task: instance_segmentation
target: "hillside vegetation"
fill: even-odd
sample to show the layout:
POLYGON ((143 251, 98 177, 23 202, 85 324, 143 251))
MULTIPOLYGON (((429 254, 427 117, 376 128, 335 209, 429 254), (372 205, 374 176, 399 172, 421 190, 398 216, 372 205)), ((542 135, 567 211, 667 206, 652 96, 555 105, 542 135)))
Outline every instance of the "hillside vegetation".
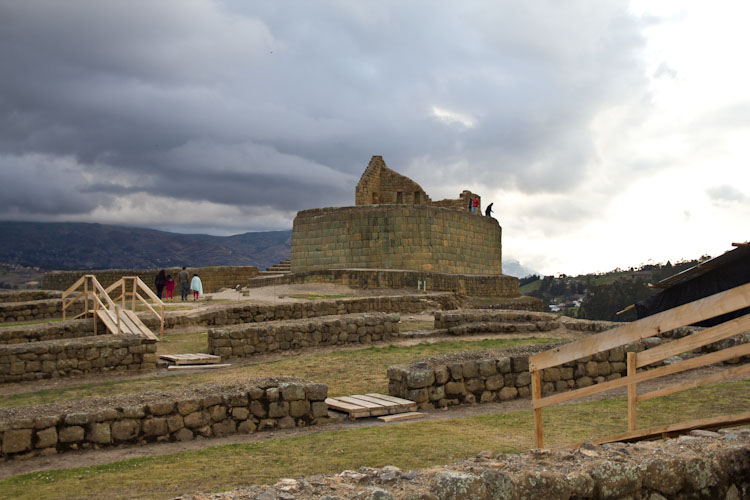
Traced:
POLYGON ((654 283, 694 266, 711 257, 703 256, 698 259, 682 261, 674 264, 670 263, 648 264, 626 270, 616 269, 611 272, 573 276, 562 275, 556 276, 545 276, 533 275, 520 279, 521 293, 544 300, 546 309, 559 312, 569 316, 595 320, 622 321, 631 321, 635 319, 634 310, 617 316, 617 312, 658 292, 658 289, 648 287, 648 283, 654 283))
POLYGON ((173 266, 250 265, 263 269, 290 257, 291 231, 252 232, 225 237, 197 234, 181 234, 142 228, 98 224, 66 223, 0 222, 0 262, 7 266, 20 265, 48 270, 85 269, 109 269, 124 268, 129 269, 169 267, 173 266))

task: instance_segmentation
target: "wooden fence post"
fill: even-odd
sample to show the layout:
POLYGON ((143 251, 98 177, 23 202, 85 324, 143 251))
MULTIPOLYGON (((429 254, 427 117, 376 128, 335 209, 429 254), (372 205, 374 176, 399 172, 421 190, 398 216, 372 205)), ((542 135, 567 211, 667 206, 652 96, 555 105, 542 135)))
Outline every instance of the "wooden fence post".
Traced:
MULTIPOLYGON (((534 422, 535 444, 536 448, 544 448, 543 436, 542 408, 534 409, 534 422)), ((541 399, 541 371, 536 370, 531 372, 532 400, 541 399)))
MULTIPOLYGON (((636 418, 637 396, 637 383, 632 383, 628 385, 628 430, 632 431, 636 430, 636 418)), ((627 352, 627 378, 636 375, 636 362, 637 354, 634 352, 627 352)))

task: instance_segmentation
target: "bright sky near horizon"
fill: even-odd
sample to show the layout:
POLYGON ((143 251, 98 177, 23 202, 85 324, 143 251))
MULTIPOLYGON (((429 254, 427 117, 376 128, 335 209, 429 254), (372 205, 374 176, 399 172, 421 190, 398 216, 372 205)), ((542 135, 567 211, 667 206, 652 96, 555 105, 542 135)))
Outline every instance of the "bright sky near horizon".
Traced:
POLYGON ((223 235, 260 230, 289 229, 298 209, 354 204, 354 187, 372 155, 382 155, 389 167, 418 181, 433 199, 454 198, 465 188, 481 194, 485 205, 490 202, 503 229, 503 257, 545 274, 605 271, 655 261, 687 259, 729 251, 732 242, 750 240, 750 66, 745 63, 750 42, 750 3, 738 1, 436 1, 299 1, 129 0, 0 0, 0 220, 100 222, 223 235))

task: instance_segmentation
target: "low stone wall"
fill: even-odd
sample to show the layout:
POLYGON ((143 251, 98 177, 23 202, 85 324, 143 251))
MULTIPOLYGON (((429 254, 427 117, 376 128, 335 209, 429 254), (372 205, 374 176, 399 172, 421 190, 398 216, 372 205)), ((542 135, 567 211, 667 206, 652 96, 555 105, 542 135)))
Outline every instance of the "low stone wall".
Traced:
POLYGON ((313 425, 327 421, 327 385, 288 377, 252 380, 243 383, 201 386, 185 390, 146 393, 136 396, 112 398, 101 398, 56 404, 4 408, 0 409, 0 456, 4 459, 61 453, 71 450, 97 448, 123 444, 143 444, 154 442, 191 440, 197 437, 219 437, 232 434, 313 425))
POLYGON ((521 297, 503 299, 497 302, 483 305, 473 305, 472 308, 477 309, 508 310, 519 310, 535 312, 544 312, 544 303, 542 300, 535 297, 527 296, 519 296, 521 297))
MULTIPOLYGON (((416 401, 420 409, 425 409, 463 404, 487 403, 529 396, 531 378, 528 359, 534 353, 549 350, 561 344, 542 344, 524 348, 495 351, 467 352, 425 359, 407 366, 393 366, 388 368, 389 394, 416 401)), ((661 339, 649 338, 542 371, 542 393, 546 394, 585 387, 622 377, 627 374, 626 352, 639 352, 662 343, 661 339)))
POLYGON ((549 331, 563 326, 570 330, 579 331, 599 332, 613 328, 623 323, 597 321, 577 320, 550 313, 538 312, 519 312, 511 310, 481 309, 467 309, 469 310, 445 311, 438 311, 434 313, 435 320, 434 327, 438 329, 446 329, 451 335, 466 335, 487 332, 503 332, 507 333, 520 332, 549 331))
POLYGON ((231 500, 241 498, 263 499, 268 498, 392 500, 399 499, 463 500, 526 499, 542 500, 575 499, 610 500, 638 499, 649 500, 740 500, 750 498, 750 429, 729 428, 714 432, 697 430, 679 438, 630 444, 615 443, 598 446, 587 444, 578 449, 535 450, 522 454, 503 454, 488 450, 461 462, 414 471, 406 471, 390 465, 381 468, 363 467, 333 475, 281 480, 273 485, 256 485, 225 492, 178 496, 184 500, 231 500))
MULTIPOLYGON (((62 318, 62 299, 45 299, 22 302, 12 302, 0 303, 0 323, 37 321, 38 320, 58 318, 62 318)), ((66 311, 68 316, 74 316, 83 311, 83 305, 80 301, 70 306, 66 311)))
MULTIPOLYGON (((104 270, 56 271, 45 273, 42 278, 42 288, 53 290, 66 290, 85 274, 93 274, 105 288, 124 276, 138 276, 155 292, 154 281, 159 269, 108 269, 104 270)), ((252 266, 209 266, 211 267, 187 268, 191 278, 194 273, 198 274, 201 279, 204 292, 209 293, 216 292, 223 288, 234 288, 238 285, 245 286, 250 279, 257 276, 259 272, 257 268, 252 266)), ((180 268, 165 268, 166 273, 172 275, 176 282, 180 268)), ((179 298, 180 291, 178 283, 175 289, 175 295, 179 298)))
POLYGON ((287 284, 320 283, 334 283, 362 289, 389 288, 395 289, 404 288, 417 289, 417 281, 425 280, 427 290, 446 291, 472 296, 520 297, 518 281, 515 277, 503 275, 477 275, 447 274, 435 272, 400 270, 362 269, 331 269, 329 270, 315 270, 264 278, 256 278, 249 281, 250 288, 287 284))
POLYGON ((156 346, 155 341, 136 336, 124 335, 102 335, 100 336, 4 345, 0 345, 0 383, 35 380, 113 371, 154 370, 156 361, 156 346))
MULTIPOLYGON (((455 308, 459 302, 453 294, 432 294, 424 295, 386 296, 319 300, 307 302, 276 304, 243 304, 219 305, 188 311, 170 311, 165 314, 165 328, 171 328, 190 325, 219 326, 280 320, 288 320, 326 316, 376 312, 403 313, 413 313, 431 309, 448 308, 455 308)), ((158 323, 153 315, 139 314, 140 319, 151 328, 155 328, 158 323)))
MULTIPOLYGON (((31 325, 0 328, 0 344, 14 344, 30 342, 34 342, 84 337, 93 335, 93 324, 92 319, 88 319, 72 320, 35 325, 31 325)), ((100 324, 102 328, 98 331, 103 334, 106 333, 106 329, 101 322, 100 324)))
POLYGON ((62 291, 52 290, 12 290, 10 291, 0 291, 0 303, 17 302, 25 302, 38 300, 55 299, 60 299, 62 295, 62 291))
POLYGON ((220 329, 208 329, 208 350, 210 354, 221 355, 222 359, 246 357, 256 354, 324 345, 367 344, 377 341, 386 341, 399 332, 399 315, 395 313, 372 313, 324 317, 313 319, 268 322, 261 325, 246 324, 220 329))

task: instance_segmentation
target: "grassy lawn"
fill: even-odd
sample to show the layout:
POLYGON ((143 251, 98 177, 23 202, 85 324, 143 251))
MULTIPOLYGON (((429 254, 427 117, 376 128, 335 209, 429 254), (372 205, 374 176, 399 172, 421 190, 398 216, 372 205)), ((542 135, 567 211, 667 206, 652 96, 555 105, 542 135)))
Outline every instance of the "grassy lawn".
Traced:
POLYGON ((207 353, 208 344, 206 331, 192 333, 168 333, 164 335, 164 339, 157 344, 157 354, 207 353))
POLYGON ((130 394, 148 391, 157 391, 208 383, 225 382, 250 378, 285 375, 296 376, 307 380, 328 383, 330 396, 357 394, 369 392, 387 392, 386 370, 388 366, 406 364, 431 356, 463 351, 502 348, 557 341, 559 339, 531 338, 521 339, 487 339, 479 341, 452 341, 406 346, 371 347, 353 350, 292 356, 273 361, 248 364, 226 369, 207 372, 162 375, 143 378, 105 381, 4 396, 0 400, 0 407, 47 403, 121 394, 130 394))
POLYGON ((25 326, 50 323, 53 322, 61 322, 63 318, 56 318, 52 319, 46 319, 27 322, 11 323, 0 323, 0 328, 6 327, 25 326))
MULTIPOLYGON (((363 466, 379 467, 390 464, 407 470, 458 461, 486 449, 501 452, 522 452, 532 447, 532 412, 527 410, 501 414, 481 415, 442 421, 428 421, 337 431, 326 431, 299 437, 216 447, 170 455, 128 460, 100 466, 27 474, 0 480, 0 495, 4 498, 33 499, 80 498, 172 498, 178 494, 202 491, 220 491, 248 485, 272 483, 281 478, 322 473, 330 474, 363 466)), ((704 387, 639 404, 639 428, 746 410, 750 402, 750 380, 704 387)), ((626 399, 617 399, 551 408, 544 411, 546 443, 553 447, 626 431, 626 399)))

